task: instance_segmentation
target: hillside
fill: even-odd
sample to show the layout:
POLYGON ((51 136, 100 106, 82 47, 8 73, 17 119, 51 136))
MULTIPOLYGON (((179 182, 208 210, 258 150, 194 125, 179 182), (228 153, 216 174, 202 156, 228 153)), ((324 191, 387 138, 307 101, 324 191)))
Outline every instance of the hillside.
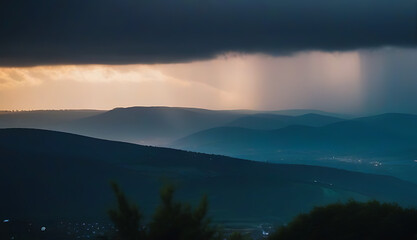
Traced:
POLYGON ((90 117, 104 112, 99 110, 38 110, 34 111, 28 111, 8 112, 6 111, 0 112, 0 128, 40 128, 44 129, 57 128, 63 124, 72 121, 79 119, 84 118, 90 117))
POLYGON ((238 127, 251 129, 268 130, 272 130, 287 127, 293 125, 297 125, 312 126, 316 127, 323 126, 341 121, 344 119, 322 115, 310 113, 306 114, 297 116, 292 116, 272 114, 255 114, 247 116, 242 117, 226 125, 232 127, 238 127))
POLYGON ((228 127, 214 128, 199 132, 174 142, 171 147, 199 152, 220 154, 242 158, 262 161, 294 163, 302 163, 327 166, 393 175, 417 182, 416 171, 417 166, 414 160, 417 159, 417 119, 415 115, 399 114, 385 114, 377 116, 341 121, 320 127, 313 127, 294 125, 275 130, 260 130, 244 128, 228 127))
POLYGON ((184 108, 156 107, 133 107, 129 108, 117 108, 101 114, 87 118, 74 121, 67 125, 62 130, 69 132, 113 140, 125 141, 150 145, 161 145, 192 133, 208 128, 220 126, 241 116, 243 114, 224 111, 214 111, 202 109, 184 108))
POLYGON ((358 118, 354 120, 366 124, 371 125, 380 129, 394 133, 409 136, 417 136, 417 115, 412 114, 394 113, 388 113, 384 114, 373 116, 358 118))
POLYGON ((207 193, 211 204, 210 213, 216 221, 247 222, 256 222, 269 221, 283 223, 300 212, 309 210, 314 206, 351 198, 360 200, 373 199, 398 202, 406 206, 414 205, 417 197, 417 185, 391 177, 359 173, 329 168, 298 165, 283 165, 254 162, 215 155, 211 155, 101 140, 70 134, 43 130, 23 129, 1 129, 0 134, 0 148, 2 155, 0 163, 0 182, 2 193, 0 208, 1 217, 19 217, 49 219, 65 218, 81 220, 86 219, 105 219, 105 212, 114 200, 108 185, 109 180, 117 180, 133 200, 137 201, 144 212, 149 214, 156 205, 158 187, 165 181, 175 182, 180 188, 178 197, 192 201, 199 198, 202 193, 207 193))
POLYGON ((289 110, 264 112, 248 110, 210 110, 195 108, 167 107, 130 107, 126 108, 116 108, 109 111, 85 110, 54 110, 11 112, 0 112, 0 128, 34 128, 68 132, 99 138, 150 145, 165 146, 173 141, 203 130, 223 126, 237 126, 258 129, 275 129, 296 124, 312 126, 320 126, 341 120, 340 118, 332 117, 330 113, 317 114, 315 110, 289 110), (282 112, 291 114, 295 116, 278 115, 282 112))

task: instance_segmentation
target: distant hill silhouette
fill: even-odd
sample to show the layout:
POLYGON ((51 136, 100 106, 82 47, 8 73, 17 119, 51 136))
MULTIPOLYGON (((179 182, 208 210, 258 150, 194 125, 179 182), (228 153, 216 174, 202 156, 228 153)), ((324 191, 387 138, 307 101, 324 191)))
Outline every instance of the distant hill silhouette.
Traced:
POLYGON ((105 112, 100 110, 38 110, 34 111, 26 111, 8 112, 6 111, 0 112, 0 128, 41 128, 45 129, 56 128, 70 121, 74 120, 93 116, 105 112))
POLYGON ((336 113, 323 111, 319 110, 311 109, 284 109, 286 110, 267 111, 264 113, 277 114, 282 115, 297 116, 309 114, 313 114, 326 116, 345 119, 350 119, 354 117, 353 115, 343 114, 336 113))
POLYGON ((107 139, 125 141, 150 145, 161 145, 173 140, 204 129, 223 125, 243 115, 242 114, 233 112, 223 111, 214 111, 202 109, 186 108, 156 107, 131 107, 129 108, 117 108, 101 114, 87 118, 74 121, 67 125, 63 130, 70 132, 107 139))
POLYGON ((0 201, 0 217, 11 218, 21 217, 47 219, 66 218, 79 220, 105 218, 104 214, 114 198, 108 186, 109 180, 116 180, 141 208, 145 213, 153 210, 158 197, 157 192, 161 182, 169 180, 179 185, 178 198, 190 200, 198 199, 203 192, 209 195, 211 214, 216 221, 273 221, 281 223, 287 221, 297 214, 308 210, 315 206, 352 198, 359 200, 377 199, 384 201, 395 201, 406 206, 414 205, 417 198, 417 185, 391 177, 359 173, 329 168, 298 165, 278 165, 249 161, 214 155, 209 155, 170 149, 144 146, 96 139, 70 134, 43 130, 25 129, 1 129, 0 134, 0 187, 2 194, 0 201))
POLYGON ((406 178, 417 182, 417 163, 413 160, 417 160, 417 116, 408 114, 384 114, 376 116, 342 121, 319 127, 311 127, 303 125, 293 125, 275 130, 260 130, 244 128, 228 127, 213 128, 199 132, 174 142, 171 146, 176 148, 200 152, 221 154, 231 156, 262 161, 316 164, 367 171, 374 171, 406 178))
POLYGON ((254 115, 255 119, 253 125, 257 128, 264 125, 263 121, 268 121, 268 119, 258 119, 261 115, 270 116, 274 116, 281 113, 286 113, 296 116, 306 114, 305 116, 291 117, 295 122, 286 122, 280 125, 279 116, 271 122, 271 129, 280 128, 284 126, 295 124, 306 124, 313 126, 325 124, 336 120, 331 117, 334 114, 313 110, 291 110, 273 111, 235 110, 210 110, 195 108, 167 107, 130 107, 126 108, 118 108, 108 111, 82 110, 48 111, 0 112, 0 128, 35 128, 69 132, 99 138, 151 145, 164 146, 176 140, 196 132, 216 127, 224 126, 242 117, 243 124, 246 125, 244 118, 254 115), (321 112, 323 115, 316 115, 321 112))
POLYGON ((394 113, 387 113, 379 115, 373 116, 354 119, 356 121, 370 125, 391 133, 400 134, 407 136, 417 136, 417 115, 412 114, 394 113))
POLYGON ((307 114, 296 116, 292 116, 272 114, 256 114, 242 117, 226 125, 226 126, 237 127, 252 129, 270 130, 282 128, 293 125, 316 126, 314 127, 322 126, 341 121, 345 120, 344 119, 311 113, 307 114))

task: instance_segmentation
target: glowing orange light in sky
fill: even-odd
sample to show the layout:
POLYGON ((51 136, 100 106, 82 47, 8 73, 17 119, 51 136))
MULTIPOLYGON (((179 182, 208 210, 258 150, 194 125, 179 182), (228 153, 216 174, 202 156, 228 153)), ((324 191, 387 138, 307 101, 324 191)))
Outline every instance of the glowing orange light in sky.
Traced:
POLYGON ((84 108, 107 109, 120 106, 149 105, 184 106, 218 109, 270 109, 293 108, 318 108, 332 110, 333 105, 342 104, 345 108, 356 107, 360 91, 360 60, 357 52, 337 53, 310 52, 287 57, 273 57, 255 54, 254 55, 232 54, 218 57, 212 60, 187 63, 143 65, 86 65, 42 66, 26 68, 0 68, 0 109, 61 109, 84 108))

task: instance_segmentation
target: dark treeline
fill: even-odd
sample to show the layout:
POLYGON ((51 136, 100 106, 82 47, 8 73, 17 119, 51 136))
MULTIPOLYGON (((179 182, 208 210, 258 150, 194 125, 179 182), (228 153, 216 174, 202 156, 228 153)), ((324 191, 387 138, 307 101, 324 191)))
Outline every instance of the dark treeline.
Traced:
POLYGON ((117 231, 103 238, 105 239, 126 240, 166 240, 164 239, 179 240, 193 239, 206 240, 223 239, 221 231, 211 224, 210 220, 207 216, 208 204, 207 198, 203 197, 201 201, 197 207, 192 208, 190 204, 178 202, 174 201, 174 195, 175 189, 172 185, 168 185, 162 188, 160 192, 161 203, 157 208, 150 222, 146 225, 143 224, 143 217, 136 205, 129 203, 123 192, 119 189, 118 185, 113 183, 112 187, 117 200, 117 208, 108 211, 109 217, 114 224, 117 231))
POLYGON ((350 201, 346 203, 338 203, 315 208, 309 213, 300 215, 293 220, 286 226, 280 228, 270 236, 270 240, 293 240, 298 239, 321 240, 331 239, 340 240, 357 239, 355 240, 392 239, 417 239, 417 209, 404 209, 396 204, 384 203, 380 203, 376 201, 362 203, 360 202, 350 201))
MULTIPOLYGON (((286 226, 281 226, 266 239, 271 240, 297 240, 301 239, 318 240, 346 240, 401 239, 408 240, 417 239, 417 209, 404 209, 396 204, 373 201, 364 203, 353 201, 345 203, 338 203, 315 208, 309 213, 299 215, 286 226)), ((207 198, 203 197, 198 206, 192 208, 190 204, 178 202, 174 200, 175 187, 168 185, 162 188, 160 194, 161 201, 149 223, 144 224, 142 215, 137 206, 129 202, 124 194, 119 188, 117 184, 112 184, 117 201, 117 208, 110 210, 109 215, 117 230, 100 238, 110 240, 218 240, 222 239, 235 240, 250 240, 251 236, 236 232, 225 236, 221 228, 214 226, 207 216, 208 206, 207 198)))

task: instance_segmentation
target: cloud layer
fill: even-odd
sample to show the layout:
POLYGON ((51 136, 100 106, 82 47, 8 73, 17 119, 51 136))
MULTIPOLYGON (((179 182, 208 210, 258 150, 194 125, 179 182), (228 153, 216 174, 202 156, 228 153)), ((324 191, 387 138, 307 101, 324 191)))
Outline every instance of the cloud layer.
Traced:
POLYGON ((389 0, 283 0, 279 1, 267 0, 96 0, 14 0, 0 2, 0 66, 21 66, 63 64, 92 64, 161 63, 184 62, 194 60, 212 58, 220 54, 231 52, 258 53, 273 55, 283 55, 312 50, 339 51, 379 47, 383 46, 416 47, 416 0, 393 1, 389 0))

